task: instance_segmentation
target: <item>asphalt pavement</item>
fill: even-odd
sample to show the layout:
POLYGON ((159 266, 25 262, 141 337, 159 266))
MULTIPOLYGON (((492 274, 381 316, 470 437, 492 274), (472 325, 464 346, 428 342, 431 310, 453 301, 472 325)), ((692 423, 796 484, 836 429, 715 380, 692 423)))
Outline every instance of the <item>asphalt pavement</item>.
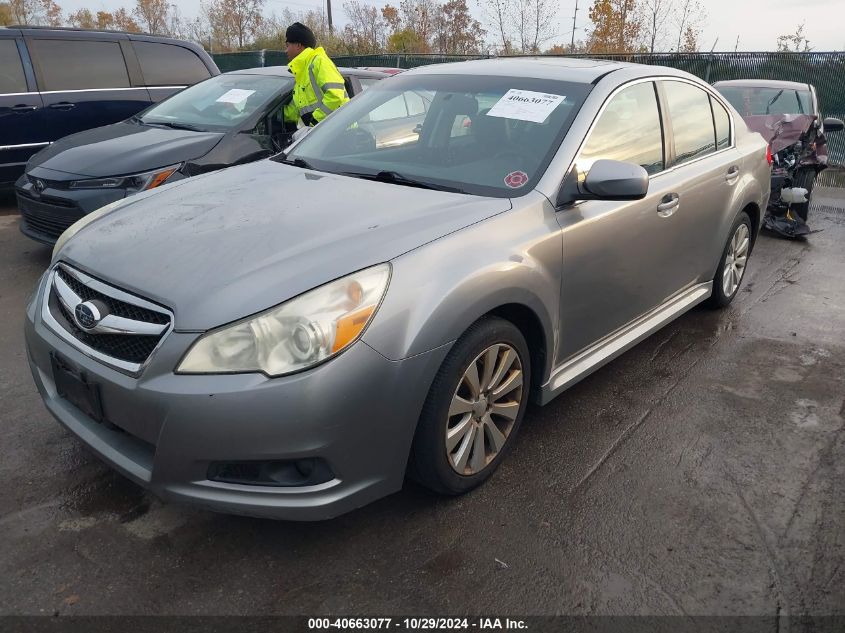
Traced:
POLYGON ((402 492, 333 521, 309 524, 277 522, 221 515, 162 503, 106 467, 46 413, 29 374, 21 331, 25 303, 51 252, 20 235, 9 195, 0 202, 0 276, 0 475, 0 614, 442 614, 702 614, 819 616, 845 613, 845 211, 845 190, 819 189, 811 223, 819 231, 802 243, 761 236, 737 301, 723 312, 695 309, 543 408, 531 407, 514 451, 487 485, 464 498, 442 499, 408 483, 402 492))

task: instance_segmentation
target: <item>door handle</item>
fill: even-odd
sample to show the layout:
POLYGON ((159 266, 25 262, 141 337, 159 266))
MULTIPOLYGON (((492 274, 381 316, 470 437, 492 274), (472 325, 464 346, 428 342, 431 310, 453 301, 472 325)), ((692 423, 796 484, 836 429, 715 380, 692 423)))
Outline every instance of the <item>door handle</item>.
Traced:
POLYGON ((11 107, 10 110, 17 113, 22 113, 29 112, 37 110, 37 106, 21 104, 11 107))
POLYGON ((732 166, 728 171, 725 176, 725 180, 730 183, 738 178, 740 170, 738 166, 732 166))
POLYGON ((671 193, 673 194, 668 194, 662 198, 661 202, 657 206, 657 212, 660 217, 670 217, 679 207, 680 202, 678 193, 671 193))
POLYGON ((53 109, 66 110, 74 109, 76 104, 68 102, 60 102, 58 103, 50 104, 49 107, 53 109))

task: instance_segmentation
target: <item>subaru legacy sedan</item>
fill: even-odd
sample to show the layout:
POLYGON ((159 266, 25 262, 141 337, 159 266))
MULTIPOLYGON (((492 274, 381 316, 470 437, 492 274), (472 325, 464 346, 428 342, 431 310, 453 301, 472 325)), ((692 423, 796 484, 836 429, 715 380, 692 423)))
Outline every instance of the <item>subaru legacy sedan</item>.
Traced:
POLYGON ((115 469, 161 497, 226 512, 301 520, 327 519, 399 490, 407 475, 443 495, 466 493, 488 479, 515 443, 529 398, 543 404, 700 302, 726 307, 737 295, 769 196, 766 144, 710 86, 674 69, 597 61, 523 58, 466 62, 410 70, 370 88, 290 147, 286 154, 163 186, 102 208, 64 232, 27 311, 26 337, 32 374, 48 409, 66 428, 115 469), (417 94, 431 96, 424 119, 402 143, 380 144, 369 123, 378 107, 417 94))
MULTIPOLYGON (((192 86, 139 114, 117 123, 68 136, 43 149, 29 160, 25 172, 16 183, 17 204, 21 214, 21 232, 35 240, 52 245, 64 230, 84 215, 116 200, 181 179, 264 158, 279 152, 288 144, 295 126, 284 122, 283 107, 290 100, 295 80, 285 65, 241 70, 216 76, 192 86)), ((364 86, 389 76, 383 73, 340 68, 349 96, 362 92, 364 86)))

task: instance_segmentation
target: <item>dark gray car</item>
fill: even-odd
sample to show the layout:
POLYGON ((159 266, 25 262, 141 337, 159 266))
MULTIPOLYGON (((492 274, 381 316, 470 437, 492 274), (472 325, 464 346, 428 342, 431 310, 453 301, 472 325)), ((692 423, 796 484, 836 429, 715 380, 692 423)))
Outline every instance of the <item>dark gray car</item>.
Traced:
MULTIPOLYGON (((196 84, 124 121, 71 135, 51 144, 30 159, 25 172, 16 183, 17 204, 21 214, 21 230, 27 237, 52 245, 64 230, 84 215, 116 200, 181 179, 264 158, 278 152, 290 142, 291 126, 284 121, 283 108, 292 95, 294 79, 286 66, 247 69, 222 74, 196 84)), ((348 94, 355 97, 365 86, 389 76, 378 72, 341 68, 348 94)))
POLYGON ((544 403, 698 303, 725 306, 736 296, 767 203, 769 170, 765 143, 708 84, 673 69, 584 60, 504 59, 414 69, 376 85, 335 113, 279 157, 164 186, 91 214, 64 234, 27 310, 26 335, 32 372, 47 407, 59 421, 117 470, 163 497, 224 511, 286 519, 320 519, 335 516, 400 489, 407 474, 442 494, 465 493, 489 477, 514 443, 529 398, 544 403), (404 142, 384 146, 367 126, 373 111, 411 93, 431 96, 423 121, 404 142))

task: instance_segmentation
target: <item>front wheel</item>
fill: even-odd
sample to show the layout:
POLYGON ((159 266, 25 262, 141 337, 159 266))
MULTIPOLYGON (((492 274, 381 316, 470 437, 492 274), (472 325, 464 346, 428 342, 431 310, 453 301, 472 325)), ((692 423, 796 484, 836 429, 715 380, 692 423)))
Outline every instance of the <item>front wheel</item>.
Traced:
POLYGON ((476 323, 457 341, 437 373, 422 411, 413 445, 409 475, 423 485, 437 492, 453 495, 461 494, 478 486, 491 475, 511 446, 519 428, 527 404, 530 385, 530 360, 526 342, 520 331, 509 321, 493 317, 485 317, 476 323))
POLYGON ((747 213, 741 212, 734 221, 715 276, 713 280, 713 290, 708 304, 714 308, 722 308, 730 304, 735 297, 745 273, 747 262, 751 247, 751 221, 747 213))

